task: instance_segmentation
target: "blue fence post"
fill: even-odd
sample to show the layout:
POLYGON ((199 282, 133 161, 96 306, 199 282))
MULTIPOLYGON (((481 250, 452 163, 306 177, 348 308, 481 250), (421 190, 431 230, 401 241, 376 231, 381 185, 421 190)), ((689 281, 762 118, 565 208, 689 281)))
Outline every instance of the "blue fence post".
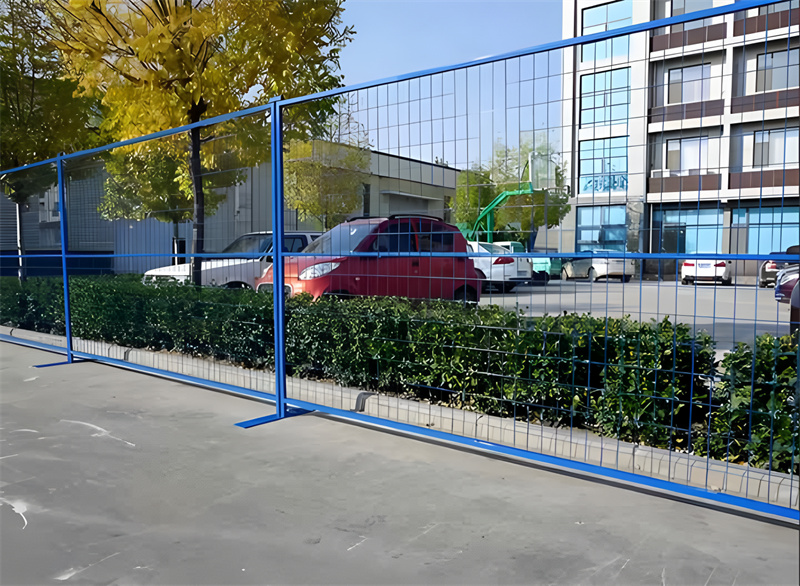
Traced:
POLYGON ((280 419, 286 416, 285 402, 286 398, 285 331, 284 308, 285 310, 283 252, 284 230, 283 212, 284 202, 283 179, 282 136, 281 97, 270 100, 271 124, 272 219, 273 223, 273 297, 274 319, 276 418, 280 419))
POLYGON ((63 153, 58 155, 56 162, 57 168, 58 194, 60 223, 61 255, 63 287, 64 301, 64 316, 65 320, 67 352, 67 363, 73 363, 73 350, 71 326, 71 318, 67 262, 68 242, 66 191, 63 168, 64 162, 63 153))

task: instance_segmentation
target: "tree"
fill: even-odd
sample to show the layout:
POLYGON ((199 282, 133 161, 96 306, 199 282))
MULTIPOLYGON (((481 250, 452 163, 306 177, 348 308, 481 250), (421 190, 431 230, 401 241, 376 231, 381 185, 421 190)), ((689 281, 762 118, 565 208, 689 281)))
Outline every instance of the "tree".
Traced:
POLYGON ((316 218, 325 230, 341 222, 362 204, 363 184, 368 179, 371 159, 371 152, 366 134, 354 119, 347 104, 341 99, 326 123, 320 126, 310 140, 297 139, 290 141, 286 156, 284 176, 286 204, 304 214, 316 218))
MULTIPOLYGON (((42 14, 31 0, 5 0, 0 9, 0 123, 2 127, 2 140, 0 144, 0 169, 13 168, 56 156, 59 152, 90 147, 100 140, 97 125, 100 114, 99 101, 85 98, 72 99, 77 83, 62 79, 63 71, 56 48, 41 37, 42 14)), ((0 189, 16 205, 17 245, 19 260, 18 276, 22 280, 26 279, 23 258, 25 250, 21 226, 23 209, 27 206, 29 198, 51 187, 55 182, 55 174, 52 168, 43 167, 0 176, 0 189)))
POLYGON ((519 148, 509 148, 499 142, 495 144, 492 161, 481 165, 475 165, 472 169, 459 175, 455 201, 455 218, 460 227, 472 226, 481 212, 502 192, 526 189, 530 185, 534 191, 532 195, 527 194, 512 196, 495 213, 495 224, 498 232, 503 232, 511 238, 522 241, 529 238, 529 247, 532 249, 539 227, 556 227, 569 211, 566 162, 546 140, 539 140, 535 147, 532 140, 523 142, 519 148))
MULTIPOLYGON (((342 79, 335 74, 340 49, 352 38, 353 29, 341 26, 342 0, 287 0, 266 2, 258 0, 45 0, 54 23, 54 41, 61 51, 72 76, 79 81, 81 93, 88 95, 102 94, 108 114, 102 125, 118 139, 125 139, 201 120, 205 116, 214 116, 252 105, 249 96, 256 95, 255 102, 262 103, 279 94, 288 97, 307 94, 336 87, 342 79)), ((193 210, 193 283, 200 284, 201 257, 204 250, 205 201, 203 143, 216 141, 215 129, 189 130, 188 164, 193 210)), ((144 153, 148 148, 144 142, 137 150, 144 153)))

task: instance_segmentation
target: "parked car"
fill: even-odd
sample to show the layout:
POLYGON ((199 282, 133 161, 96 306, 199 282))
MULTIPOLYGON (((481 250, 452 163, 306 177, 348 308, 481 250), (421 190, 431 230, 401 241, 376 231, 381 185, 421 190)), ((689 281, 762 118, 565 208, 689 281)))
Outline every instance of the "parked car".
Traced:
POLYGON ((798 282, 798 277, 800 274, 800 265, 790 265, 790 266, 777 272, 774 295, 776 300, 781 303, 790 303, 791 296, 795 286, 798 282))
MULTIPOLYGON (((529 281, 537 283, 548 283, 551 277, 551 259, 540 257, 538 258, 517 258, 517 267, 520 272, 524 271, 529 273, 529 281)), ((500 246, 512 252, 522 253, 526 252, 526 248, 522 243, 515 241, 495 241, 493 244, 500 246)))
POLYGON ((790 314, 790 332, 795 332, 800 326, 800 265, 793 264, 777 273, 774 295, 777 301, 781 303, 789 304, 790 314))
MULTIPOLYGON (((792 264, 798 263, 789 263, 782 261, 766 260, 760 265, 759 272, 759 278, 758 282, 760 287, 764 288, 771 284, 775 286, 778 272, 792 264)), ((777 255, 792 254, 797 255, 800 248, 796 245, 789 248, 786 252, 780 251, 770 253, 770 255, 777 255)))
POLYGON ((482 282, 482 291, 485 292, 492 288, 502 292, 510 292, 518 285, 530 281, 531 277, 531 266, 527 259, 511 257, 511 251, 497 243, 473 242, 468 241, 467 246, 471 252, 481 254, 490 254, 494 256, 473 256, 472 259, 479 278, 482 282))
MULTIPOLYGON (((228 245, 221 253, 234 255, 252 253, 260 253, 264 255, 258 258, 216 258, 203 260, 201 264, 201 285, 206 286, 216 286, 232 288, 255 288, 255 282, 271 264, 271 254, 273 250, 272 232, 253 232, 241 236, 228 245)), ((157 284, 166 282, 177 283, 188 283, 191 279, 191 262, 157 268, 146 272, 143 279, 144 284, 157 284)), ((322 234, 318 232, 284 232, 284 250, 291 252, 299 252, 322 234)))
MULTIPOLYGON (((340 224, 324 234, 302 252, 313 256, 285 257, 284 270, 284 288, 287 296, 307 293, 316 298, 326 294, 361 296, 367 295, 459 300, 469 302, 478 302, 480 295, 480 282, 472 259, 467 257, 467 242, 457 228, 436 218, 419 216, 393 216, 386 218, 361 218, 340 224)), ((271 265, 263 273, 256 283, 258 291, 271 290, 273 278, 271 265)))
POLYGON ((599 255, 610 253, 620 254, 620 251, 604 250, 590 251, 597 256, 568 259, 564 259, 561 271, 562 280, 581 278, 587 278, 591 281, 595 281, 599 278, 618 278, 624 282, 629 282, 636 271, 634 259, 608 258, 599 255))
POLYGON ((682 284, 696 283, 700 281, 709 281, 713 282, 720 281, 723 285, 727 286, 731 285, 733 281, 732 274, 732 261, 700 259, 684 260, 681 264, 680 274, 682 284))
POLYGON ((562 274, 563 260, 560 256, 549 256, 553 254, 558 255, 559 253, 557 249, 533 249, 532 252, 544 254, 548 255, 547 264, 549 267, 548 273, 549 279, 560 279, 562 274))

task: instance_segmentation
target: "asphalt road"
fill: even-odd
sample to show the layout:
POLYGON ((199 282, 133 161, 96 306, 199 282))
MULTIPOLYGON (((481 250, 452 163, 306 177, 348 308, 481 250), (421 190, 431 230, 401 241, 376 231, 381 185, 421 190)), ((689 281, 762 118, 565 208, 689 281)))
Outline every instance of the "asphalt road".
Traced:
POLYGON ((661 320, 666 317, 690 325, 695 331, 704 330, 711 334, 721 349, 729 348, 739 341, 752 343, 755 335, 765 333, 784 335, 789 333, 789 305, 776 303, 772 288, 762 289, 755 286, 741 285, 727 287, 712 284, 688 285, 667 281, 656 282, 638 281, 623 284, 616 280, 590 282, 586 280, 566 281, 554 280, 546 285, 522 286, 507 294, 489 292, 482 295, 481 304, 497 304, 510 309, 516 308, 531 316, 548 314, 553 315, 565 312, 588 313, 597 316, 621 317, 625 315, 640 321, 661 320))
POLYGON ((245 430, 233 424, 274 411, 267 405, 89 362, 39 368, 33 366, 63 361, 63 357, 0 342, 0 584, 88 584, 124 586, 148 584, 680 584, 715 585, 746 584, 797 585, 799 577, 798 530, 669 499, 307 414, 245 430))

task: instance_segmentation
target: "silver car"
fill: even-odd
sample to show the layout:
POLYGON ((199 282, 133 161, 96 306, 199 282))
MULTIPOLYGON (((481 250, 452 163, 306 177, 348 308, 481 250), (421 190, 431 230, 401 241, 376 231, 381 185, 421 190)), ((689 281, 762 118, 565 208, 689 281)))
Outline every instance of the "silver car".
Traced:
POLYGON ((581 278, 587 278, 592 281, 605 277, 619 278, 622 282, 629 282, 636 270, 634 259, 608 258, 600 256, 608 253, 619 254, 621 251, 603 250, 590 251, 597 256, 565 260, 562 266, 561 275, 562 280, 581 278))

